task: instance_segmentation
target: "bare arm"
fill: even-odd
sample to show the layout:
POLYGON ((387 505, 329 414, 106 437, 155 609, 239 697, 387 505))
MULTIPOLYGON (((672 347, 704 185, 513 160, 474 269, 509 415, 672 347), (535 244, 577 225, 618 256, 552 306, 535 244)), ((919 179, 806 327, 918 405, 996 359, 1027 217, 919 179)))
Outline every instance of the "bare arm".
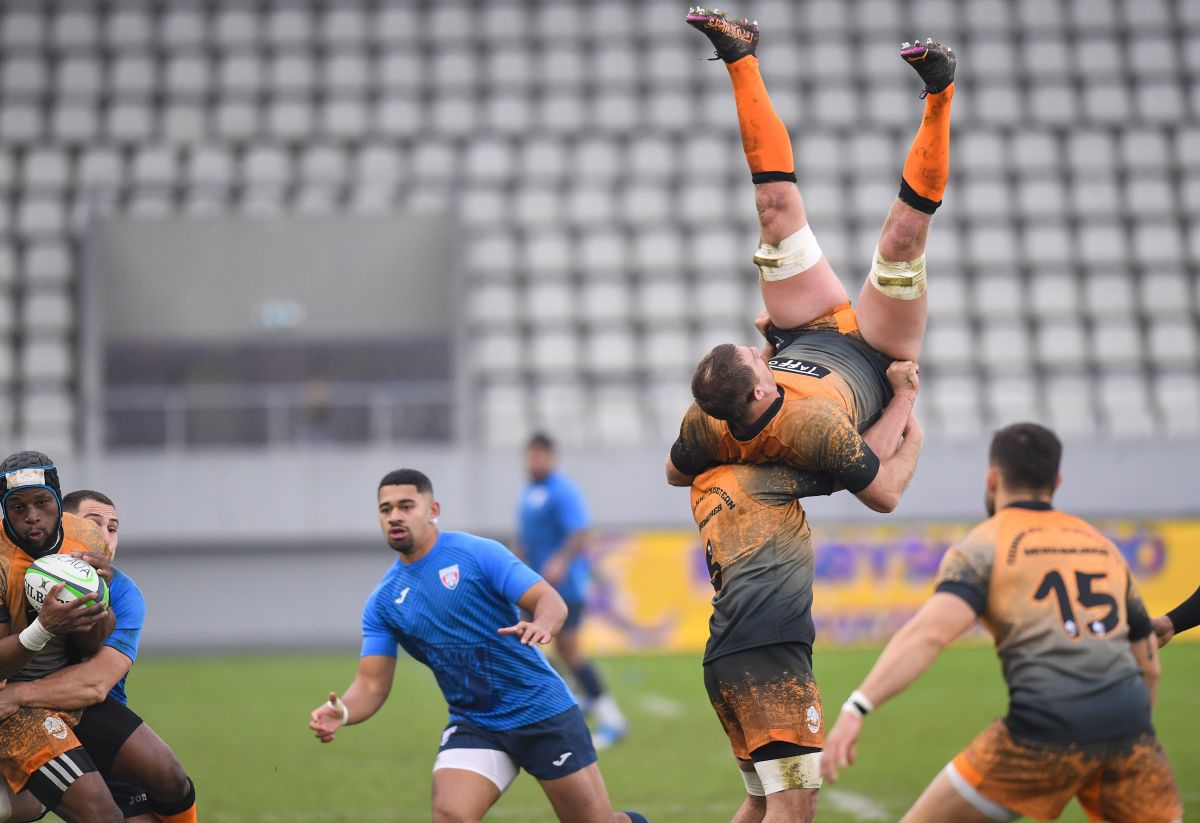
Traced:
MULTIPOLYGON (((112 616, 100 605, 86 606, 87 601, 79 598, 67 603, 59 602, 58 597, 62 589, 62 584, 58 584, 50 590, 37 620, 38 624, 51 635, 56 636, 72 633, 89 631, 102 619, 108 619, 108 629, 102 637, 106 638, 112 627, 112 616)), ((0 679, 5 679, 19 671, 32 659, 36 652, 29 649, 21 642, 19 634, 12 633, 11 623, 2 623, 0 627, 0 679)))
POLYGON ((517 602, 518 607, 532 615, 532 619, 528 621, 522 620, 512 626, 500 628, 498 633, 515 636, 525 645, 543 645, 549 643, 559 632, 568 615, 568 609, 565 602, 555 589, 542 579, 530 587, 517 602))
POLYGON ((887 371, 887 376, 893 390, 893 396, 878 419, 863 435, 863 439, 882 462, 890 459, 897 451, 915 403, 919 388, 919 367, 911 361, 898 361, 891 364, 887 371))
POLYGON ((1158 644, 1156 635, 1152 634, 1142 640, 1131 643, 1131 650, 1139 666, 1150 693, 1152 708, 1156 701, 1159 681, 1161 677, 1161 664, 1157 652, 1158 644))
MULTIPOLYGON (((877 708, 913 683, 934 661, 946 645, 969 628, 976 620, 976 612, 967 602, 954 594, 940 592, 934 594, 911 619, 892 638, 851 700, 857 704, 863 697, 870 705, 861 709, 877 708)), ((856 758, 856 745, 863 723, 863 714, 844 707, 827 739, 821 766, 823 776, 832 782, 837 779, 839 769, 853 764, 856 758)))
POLYGON ((115 627, 115 615, 110 608, 91 628, 85 631, 73 633, 71 639, 73 645, 80 658, 89 658, 99 653, 105 642, 115 627))
POLYGON ((695 477, 685 474, 678 469, 672 460, 669 456, 666 462, 666 477, 669 485, 679 487, 690 487, 695 477))
POLYGON ((355 679, 347 689, 339 702, 335 692, 331 692, 327 701, 318 706, 311 714, 310 728, 322 743, 331 742, 340 726, 364 722, 375 714, 385 703, 393 682, 396 663, 395 657, 383 655, 371 655, 360 658, 359 664, 355 679), (341 706, 345 707, 346 713, 344 722, 341 706))
POLYGON ((923 443, 923 433, 916 418, 910 414, 904 433, 903 441, 890 458, 881 461, 879 470, 872 482, 856 495, 862 502, 874 511, 886 513, 894 510, 912 479, 923 443))
POLYGON ((110 647, 104 647, 94 656, 84 662, 68 667, 35 681, 9 684, 0 692, 0 698, 5 702, 14 702, 19 705, 68 710, 87 707, 103 701, 110 691, 130 670, 133 662, 126 655, 110 647))

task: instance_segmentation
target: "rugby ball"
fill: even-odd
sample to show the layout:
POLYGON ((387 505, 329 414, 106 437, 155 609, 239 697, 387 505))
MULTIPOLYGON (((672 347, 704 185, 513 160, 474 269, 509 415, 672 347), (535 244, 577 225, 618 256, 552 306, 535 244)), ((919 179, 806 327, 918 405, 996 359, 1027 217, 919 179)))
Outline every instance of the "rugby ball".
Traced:
POLYGON ((59 602, 70 602, 81 597, 87 597, 91 606, 98 602, 107 606, 109 599, 108 587, 92 565, 80 558, 65 554, 53 554, 36 559, 25 573, 24 586, 27 599, 35 611, 40 611, 51 589, 60 584, 64 585, 58 597, 59 602))

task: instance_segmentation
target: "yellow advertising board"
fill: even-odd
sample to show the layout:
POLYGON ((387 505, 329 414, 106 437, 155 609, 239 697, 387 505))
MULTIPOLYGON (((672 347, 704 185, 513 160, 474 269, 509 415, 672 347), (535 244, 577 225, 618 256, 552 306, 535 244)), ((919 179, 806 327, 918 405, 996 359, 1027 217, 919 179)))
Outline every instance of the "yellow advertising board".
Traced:
MULTIPOLYGON (((705 645, 712 593, 703 552, 696 531, 645 531, 604 533, 593 548, 594 582, 583 630, 586 647, 597 653, 654 650, 699 652, 705 645)), ((901 523, 883 526, 814 527, 815 562, 814 613, 820 646, 878 643, 887 639, 932 592, 937 567, 946 549, 972 526, 966 523, 901 523)), ((1120 548, 1129 563, 1152 615, 1162 614, 1192 594, 1200 584, 1200 520, 1128 521, 1098 523, 1120 548)), ((1200 640, 1200 629, 1179 638, 1200 640)))

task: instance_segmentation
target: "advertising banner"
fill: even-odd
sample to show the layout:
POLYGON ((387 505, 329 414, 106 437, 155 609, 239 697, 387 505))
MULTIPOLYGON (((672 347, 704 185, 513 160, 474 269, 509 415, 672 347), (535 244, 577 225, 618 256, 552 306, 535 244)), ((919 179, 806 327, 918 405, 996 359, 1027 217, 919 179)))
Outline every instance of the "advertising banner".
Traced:
MULTIPOLYGON (((596 653, 620 653, 650 650, 701 652, 707 637, 711 589, 703 550, 695 531, 602 532, 592 550, 594 578, 584 630, 585 647, 596 653)), ((899 523, 885 526, 814 527, 813 534, 815 548, 814 616, 820 646, 882 643, 931 595, 938 564, 946 549, 965 534, 973 523, 899 523)), ((1159 615, 1179 604, 1200 586, 1200 519, 1148 521, 1109 521, 1096 524, 1118 545, 1133 572, 1151 615, 1159 615)), ((1200 640, 1199 630, 1180 636, 1179 640, 1200 640)))

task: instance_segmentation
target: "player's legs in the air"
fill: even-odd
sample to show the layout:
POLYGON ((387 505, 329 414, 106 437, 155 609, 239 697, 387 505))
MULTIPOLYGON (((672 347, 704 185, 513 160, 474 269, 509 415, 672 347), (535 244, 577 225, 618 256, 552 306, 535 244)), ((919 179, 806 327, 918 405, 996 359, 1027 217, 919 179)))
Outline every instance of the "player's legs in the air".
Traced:
POLYGON ((583 692, 586 713, 592 716, 598 725, 593 736, 594 745, 599 749, 611 746, 625 736, 628 725, 613 696, 607 691, 600 675, 592 662, 582 654, 579 631, 585 606, 582 600, 568 601, 568 618, 554 641, 557 655, 570 670, 583 692))
POLYGON ((955 55, 951 49, 929 40, 924 43, 903 44, 900 55, 916 69, 924 83, 925 108, 923 118, 904 165, 900 191, 886 218, 867 280, 860 293, 857 307, 858 327, 867 343, 895 360, 918 360, 923 342, 927 315, 925 244, 933 213, 940 204, 948 177, 951 103, 954 93, 955 55))
POLYGON ((755 199, 762 243, 754 258, 760 269, 760 285, 764 302, 775 326, 784 330, 800 327, 828 314, 850 299, 813 235, 796 181, 791 143, 787 130, 770 102, 755 53, 759 37, 758 23, 728 19, 723 12, 693 7, 687 15, 686 22, 707 36, 726 65, 732 82, 744 152, 755 187, 755 199))

